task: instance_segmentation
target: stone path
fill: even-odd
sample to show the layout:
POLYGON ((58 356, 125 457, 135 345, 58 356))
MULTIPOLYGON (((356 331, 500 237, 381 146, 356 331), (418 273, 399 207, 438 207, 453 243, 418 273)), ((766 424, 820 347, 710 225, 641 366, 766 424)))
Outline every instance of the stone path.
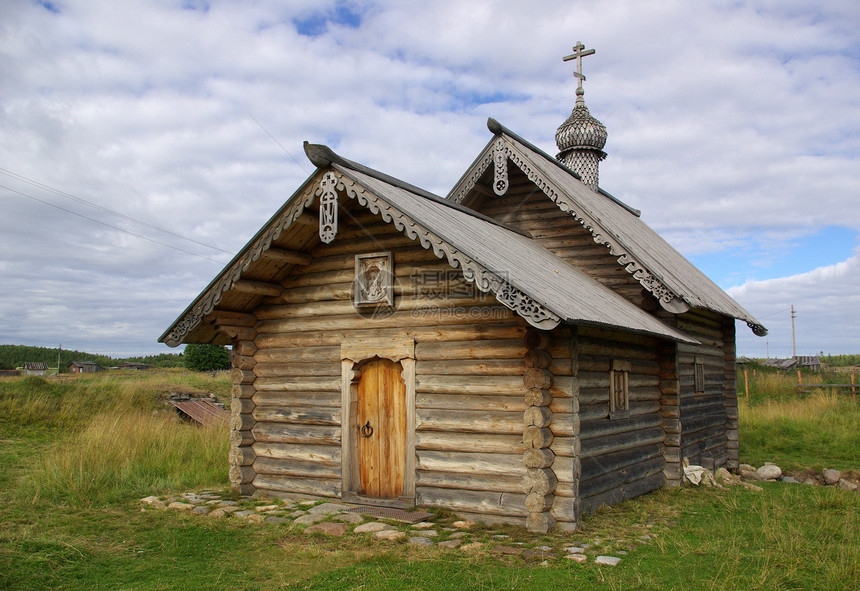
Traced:
POLYGON ((614 539, 570 541, 571 535, 550 544, 546 539, 522 530, 518 533, 504 533, 474 522, 448 517, 435 517, 431 520, 410 524, 348 512, 353 506, 341 503, 301 499, 241 498, 236 501, 233 494, 214 491, 201 491, 166 497, 150 496, 140 500, 141 510, 175 510, 216 519, 231 519, 301 530, 306 535, 318 535, 336 538, 348 535, 364 536, 380 544, 395 542, 421 547, 472 554, 480 553, 502 557, 515 557, 544 564, 551 560, 569 560, 573 563, 592 563, 614 566, 621 562, 623 556, 638 545, 648 543, 657 535, 649 533, 654 525, 642 525, 641 535, 632 540, 614 539))

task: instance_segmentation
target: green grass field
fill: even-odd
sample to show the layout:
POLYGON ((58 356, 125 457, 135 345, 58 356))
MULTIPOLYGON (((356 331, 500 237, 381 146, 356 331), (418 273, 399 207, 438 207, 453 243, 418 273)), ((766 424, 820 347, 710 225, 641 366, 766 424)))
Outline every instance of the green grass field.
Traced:
MULTIPOLYGON (((516 557, 417 548, 401 543, 379 542, 358 534, 334 539, 308 536, 282 525, 252 524, 236 519, 216 519, 172 511, 141 510, 137 500, 146 495, 227 486, 227 429, 203 429, 174 420, 164 405, 168 391, 211 391, 226 397, 229 377, 172 372, 114 378, 102 376, 58 382, 31 378, 0 378, 0 589, 113 589, 136 590, 183 589, 582 589, 857 589, 860 571, 860 493, 813 486, 766 483, 760 493, 739 487, 723 489, 668 489, 588 515, 578 533, 548 535, 547 541, 579 542, 600 540, 616 549, 638 539, 644 528, 657 535, 650 543, 637 542, 617 568, 575 564, 559 557, 543 565, 516 557)), ((858 403, 824 393, 798 398, 790 393, 749 403, 741 398, 741 460, 757 464, 766 459, 788 467, 858 468, 858 403)), ((514 540, 525 532, 505 529, 514 540)))

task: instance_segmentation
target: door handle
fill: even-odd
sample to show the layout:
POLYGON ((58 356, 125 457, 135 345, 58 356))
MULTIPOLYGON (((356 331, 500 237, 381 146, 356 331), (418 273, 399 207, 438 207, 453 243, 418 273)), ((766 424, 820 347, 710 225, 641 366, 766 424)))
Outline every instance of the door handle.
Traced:
POLYGON ((374 429, 373 428, 370 424, 368 419, 366 424, 360 428, 360 432, 362 436, 366 438, 370 437, 373 433, 374 429))

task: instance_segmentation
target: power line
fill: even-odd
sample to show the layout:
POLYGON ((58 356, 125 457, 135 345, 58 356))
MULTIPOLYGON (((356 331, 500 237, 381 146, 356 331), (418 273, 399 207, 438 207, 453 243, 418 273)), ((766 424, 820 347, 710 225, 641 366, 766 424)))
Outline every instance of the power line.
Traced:
POLYGON ((51 192, 66 198, 99 210, 148 227, 175 237, 184 240, 227 254, 232 255, 233 253, 215 246, 204 243, 149 223, 102 206, 78 197, 66 192, 49 186, 42 183, 6 169, 0 168, 1 173, 16 179, 51 192))
POLYGON ((261 123, 252 115, 246 109, 246 114, 289 156, 302 170, 309 174, 310 173, 301 162, 294 157, 261 123))
POLYGON ((4 189, 54 208, 110 228, 165 247, 193 256, 207 260, 222 265, 226 263, 220 261, 189 251, 180 248, 121 228, 65 208, 1 184, 0 188, 4 189))

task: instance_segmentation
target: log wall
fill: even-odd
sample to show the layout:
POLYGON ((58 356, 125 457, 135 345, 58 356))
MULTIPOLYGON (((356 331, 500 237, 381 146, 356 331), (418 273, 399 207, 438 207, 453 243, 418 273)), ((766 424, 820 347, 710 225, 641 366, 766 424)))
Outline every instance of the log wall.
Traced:
MULTIPOLYGON (((486 521, 525 525, 528 514, 524 482, 528 477, 523 438, 527 410, 525 322, 489 296, 476 291, 445 263, 368 212, 353 218, 344 214, 336 241, 312 250, 312 263, 294 270, 282 283, 283 292, 256 310, 254 352, 236 387, 251 398, 243 407, 241 430, 236 431, 234 455, 245 464, 243 478, 259 490, 337 498, 342 494, 341 463, 342 420, 340 342, 365 338, 410 337, 415 341, 416 504, 440 507, 486 521), (355 253, 394 252, 395 310, 392 314, 357 314, 351 300, 355 253)), ((550 343, 548 371, 562 376, 545 389, 553 403, 544 407, 570 414, 570 355, 554 351, 550 343)))
POLYGON ((610 253, 607 247, 594 241, 593 236, 568 213, 564 212, 516 167, 508 166, 510 186, 504 196, 487 197, 476 207, 479 211, 512 227, 528 233, 542 246, 624 297, 638 306, 642 306, 644 300, 641 286, 610 253))
POLYGON ((700 341, 701 345, 678 344, 679 417, 681 428, 681 440, 680 451, 682 462, 685 458, 692 465, 701 465, 710 469, 731 465, 729 461, 732 455, 737 463, 737 407, 734 362, 734 320, 709 312, 696 310, 675 317, 678 328, 700 341), (697 392, 695 386, 695 364, 697 360, 704 365, 704 392, 697 392), (733 436, 732 454, 729 445, 729 432, 733 436))
POLYGON ((664 440, 662 392, 661 343, 653 338, 588 327, 579 327, 576 341, 578 365, 579 409, 580 417, 579 436, 581 451, 579 494, 583 512, 593 511, 603 504, 613 504, 662 487, 665 482, 664 440), (609 408, 610 370, 613 361, 629 362, 629 412, 611 417, 609 408))

